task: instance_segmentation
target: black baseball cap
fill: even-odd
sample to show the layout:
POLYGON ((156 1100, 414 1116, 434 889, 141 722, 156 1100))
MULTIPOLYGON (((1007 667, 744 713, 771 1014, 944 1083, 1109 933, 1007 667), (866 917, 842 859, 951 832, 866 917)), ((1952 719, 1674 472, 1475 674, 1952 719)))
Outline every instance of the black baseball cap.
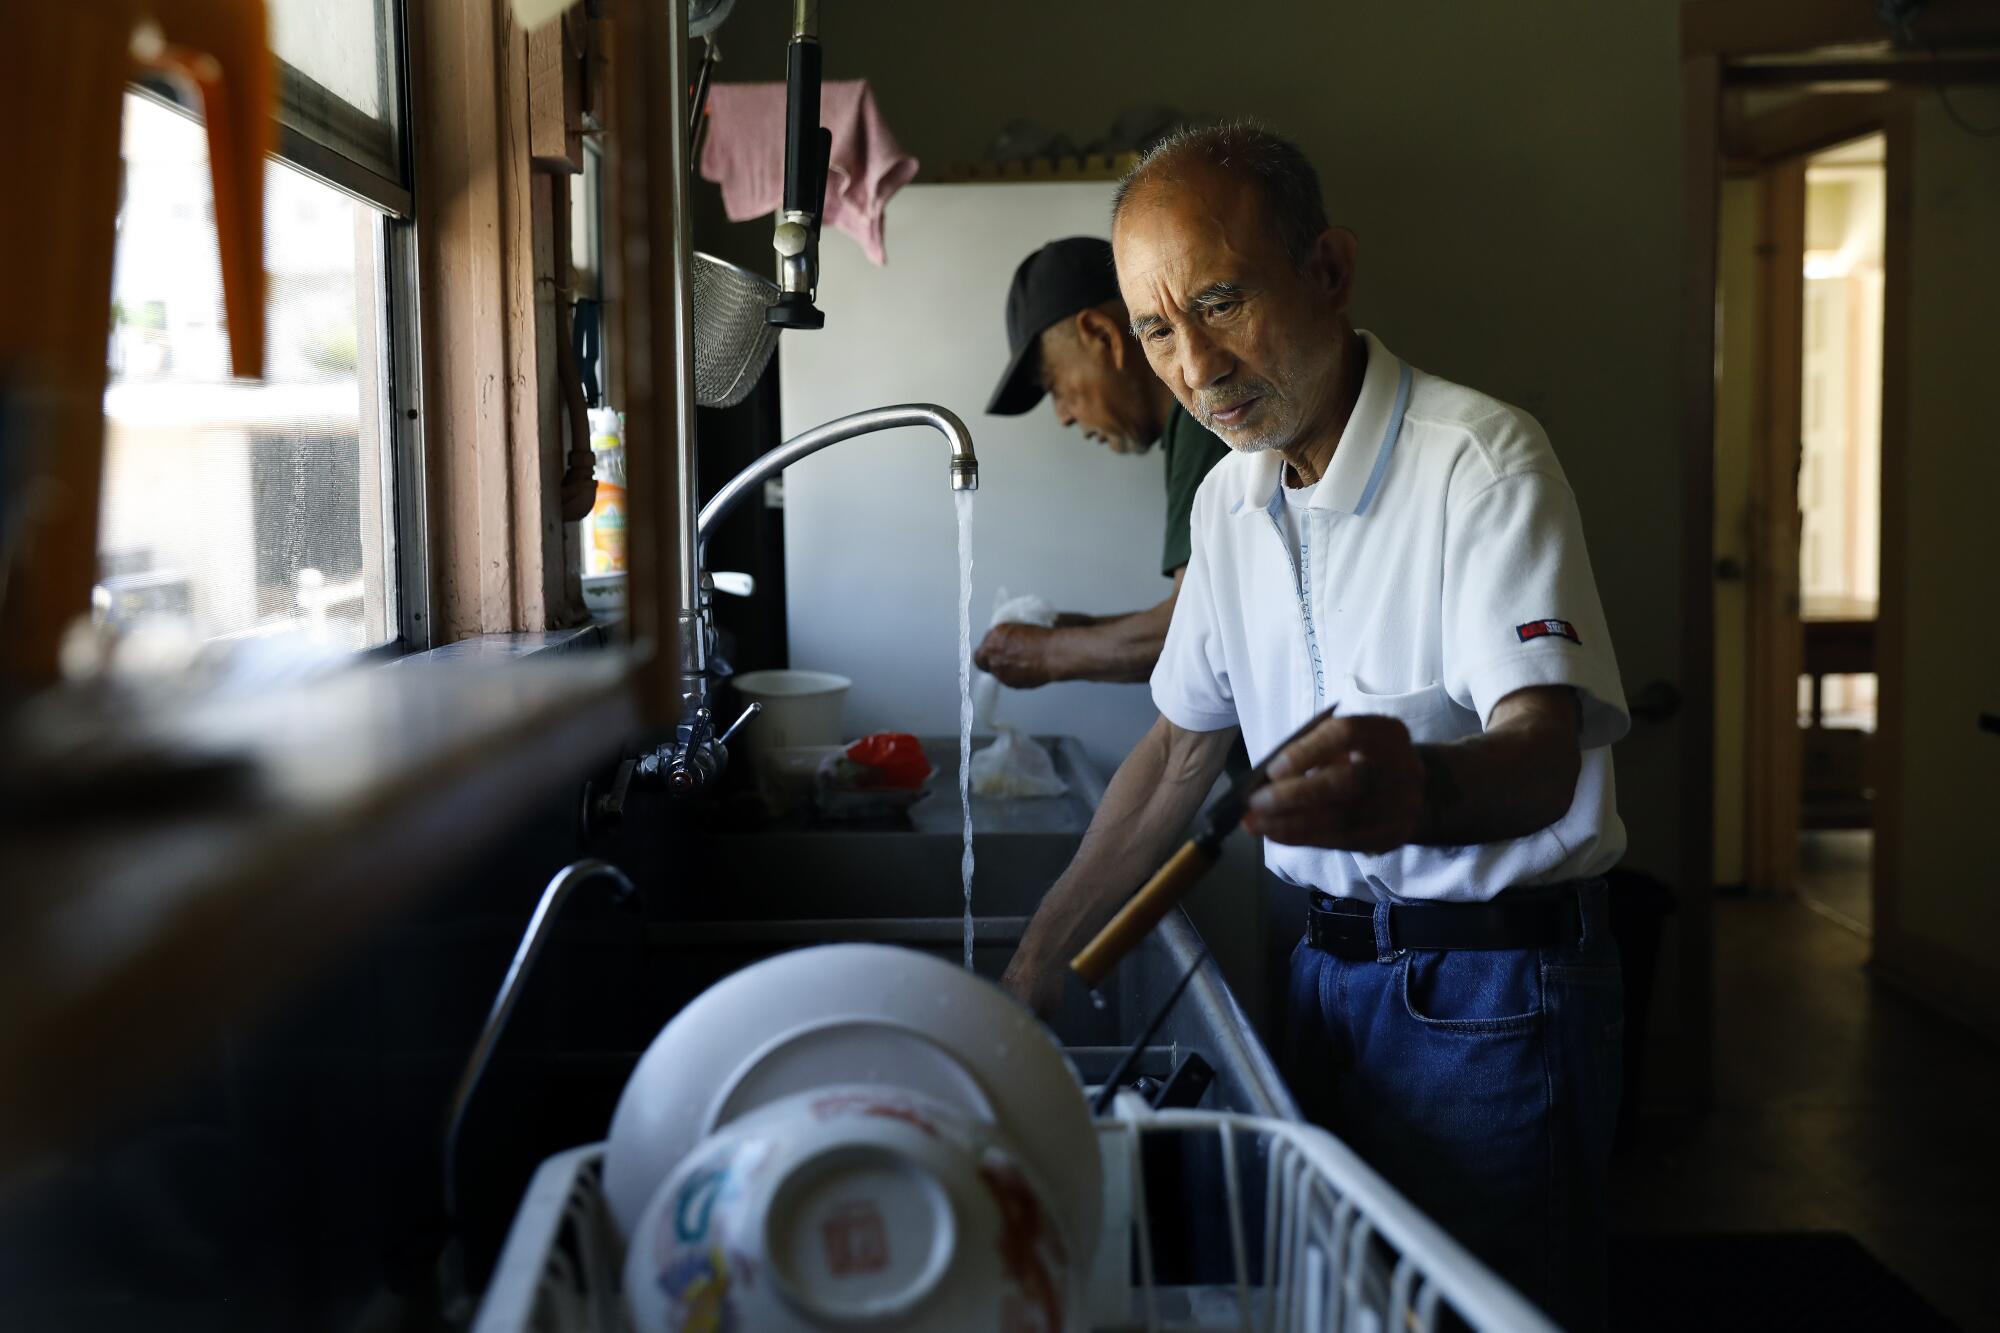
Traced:
POLYGON ((1051 242, 1028 256, 1015 272, 1005 308, 1010 361, 985 410, 993 415, 1021 415, 1035 406, 1044 395, 1039 373, 1039 337, 1047 328, 1081 311, 1120 296, 1110 242, 1095 237, 1072 237, 1051 242))

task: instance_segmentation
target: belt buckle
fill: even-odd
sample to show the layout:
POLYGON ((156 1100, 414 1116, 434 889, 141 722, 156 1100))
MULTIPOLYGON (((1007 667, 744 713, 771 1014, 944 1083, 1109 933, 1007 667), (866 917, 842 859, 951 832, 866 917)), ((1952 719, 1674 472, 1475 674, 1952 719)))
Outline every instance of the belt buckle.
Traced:
POLYGON ((1378 953, 1375 941, 1372 914, 1342 911, 1320 904, 1339 901, 1324 895, 1317 895, 1312 903, 1309 936, 1314 946, 1328 955, 1350 961, 1374 961, 1378 953))

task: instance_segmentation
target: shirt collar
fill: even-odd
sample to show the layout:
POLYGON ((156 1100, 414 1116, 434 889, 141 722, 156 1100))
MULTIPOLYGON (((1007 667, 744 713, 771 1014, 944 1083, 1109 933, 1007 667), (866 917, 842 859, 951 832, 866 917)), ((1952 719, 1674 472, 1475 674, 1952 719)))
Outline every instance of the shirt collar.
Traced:
MULTIPOLYGON (((1371 333, 1361 331, 1366 357, 1363 385, 1325 475, 1313 495, 1309 507, 1363 515, 1376 496, 1400 432, 1409 396, 1411 371, 1371 333)), ((1281 453, 1271 450, 1249 456, 1243 494, 1232 511, 1239 514, 1265 512, 1277 498, 1285 464, 1281 453)))

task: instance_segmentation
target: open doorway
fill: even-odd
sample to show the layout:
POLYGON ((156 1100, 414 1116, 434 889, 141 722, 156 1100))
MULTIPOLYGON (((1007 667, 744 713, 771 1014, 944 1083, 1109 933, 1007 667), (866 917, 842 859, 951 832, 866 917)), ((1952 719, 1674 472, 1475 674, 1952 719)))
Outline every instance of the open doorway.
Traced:
MULTIPOLYGON (((1678 977, 1712 1095, 1680 1140, 1655 1148, 1625 1183, 1620 1224, 1632 1232, 1842 1231, 1967 1327, 1991 1320, 1992 1190, 1989 1116, 1947 1109, 1991 1103, 2000 1030, 2000 974, 1990 946, 2000 920, 1992 793, 2000 755, 1980 719, 2000 709, 2000 619, 1985 613, 1996 571, 1991 496, 2000 486, 2000 450, 1991 449, 1992 310, 2000 295, 2000 35, 1991 6, 1931 5, 1917 34, 1870 32, 1898 6, 1744 6, 1720 0, 1683 4, 1688 153, 1685 310, 1686 644, 1690 702, 1683 777, 1684 876, 1678 977), (1816 167, 1869 166, 1874 134, 1884 141, 1876 616, 1854 615, 1872 634, 1874 728, 1865 745, 1871 856, 1866 940, 1806 907, 1800 889, 1803 825, 1812 701, 1805 677, 1808 604, 1806 362, 1809 281, 1840 276, 1842 242, 1808 245, 1808 177, 1816 167), (1776 774, 1788 736, 1798 769, 1776 774), (1726 885, 1772 894, 1730 899, 1726 885)), ((1821 671, 1820 728, 1868 711, 1865 680, 1843 698, 1831 679, 1869 671, 1821 671)), ((1740 1293, 1760 1277, 1725 1284, 1714 1318, 1741 1313, 1740 1293)), ((1861 1267, 1842 1263, 1813 1274, 1815 1292, 1861 1267)), ((1842 1302, 1822 1322, 1850 1321, 1860 1302, 1842 1302)))
POLYGON ((1834 129, 1852 122, 1855 103, 1843 98, 1838 119, 1802 115, 1797 101, 1746 111, 1745 124, 1801 128, 1801 134, 1746 134, 1756 151, 1739 154, 1722 181, 1719 202, 1715 432, 1715 884, 1756 894, 1795 895, 1844 926, 1865 934, 1870 929, 1876 708, 1876 625, 1881 559, 1881 449, 1888 140, 1883 133, 1834 129))
POLYGON ((1887 140, 1877 132, 1814 154, 1806 159, 1799 470, 1797 474, 1801 651, 1798 719, 1801 747, 1796 891, 1807 905, 1847 927, 1867 935, 1872 925, 1873 753, 1877 719, 1876 626, 1879 601, 1881 438, 1887 140))

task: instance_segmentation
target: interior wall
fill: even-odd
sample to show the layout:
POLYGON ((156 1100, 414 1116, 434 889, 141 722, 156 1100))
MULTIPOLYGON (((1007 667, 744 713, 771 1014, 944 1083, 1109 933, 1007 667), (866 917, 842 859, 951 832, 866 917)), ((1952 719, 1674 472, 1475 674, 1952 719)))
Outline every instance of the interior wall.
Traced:
MULTIPOLYGON (((780 340, 781 402, 787 436, 853 411, 899 402, 937 402, 967 422, 981 461, 981 484, 973 499, 973 623, 983 632, 1000 591, 1044 596, 1061 609, 1105 615, 1156 604, 1172 587, 1159 571, 1166 488, 1161 454, 1118 456, 1061 427, 1048 407, 1017 417, 992 417, 981 411, 1008 357, 1000 314, 1015 264, 1045 238, 1102 230, 1112 188, 1109 183, 918 185, 892 200, 890 264, 877 269, 846 238, 828 238, 822 250, 821 301, 829 316, 826 331, 780 340)), ((785 536, 791 664, 842 673, 855 681, 844 708, 847 735, 882 729, 950 735, 959 727, 956 524, 943 439, 928 429, 902 429, 845 442, 792 466, 785 474, 785 536)), ((996 717, 1031 733, 1075 736, 1108 776, 1157 716, 1145 685, 1067 682, 1029 691, 1003 691, 996 717)))
MULTIPOLYGON (((1991 613, 2000 547, 1994 540, 1990 498, 2000 487, 2000 461, 1990 407, 1994 346, 1992 315, 2000 294, 2000 147, 1953 125, 1935 95, 1914 105, 1909 143, 1907 345, 1902 361, 1906 386, 1899 488, 1884 485, 1905 539, 1898 570, 1884 562, 1884 615, 1896 597, 1903 627, 1902 671, 1886 707, 1900 716, 1900 790, 1893 793, 1895 838, 1890 861, 1877 871, 1893 877, 1893 913, 1877 927, 1877 964, 1915 989, 2000 1035, 2000 971, 1991 963, 1989 944, 2000 927, 2000 867, 1991 835, 1994 782, 2000 774, 2000 738, 1977 729, 1978 712, 2000 710, 2000 621, 1991 613)), ((1956 88, 1952 103, 1977 124, 2000 124, 2000 91, 1956 88)))

